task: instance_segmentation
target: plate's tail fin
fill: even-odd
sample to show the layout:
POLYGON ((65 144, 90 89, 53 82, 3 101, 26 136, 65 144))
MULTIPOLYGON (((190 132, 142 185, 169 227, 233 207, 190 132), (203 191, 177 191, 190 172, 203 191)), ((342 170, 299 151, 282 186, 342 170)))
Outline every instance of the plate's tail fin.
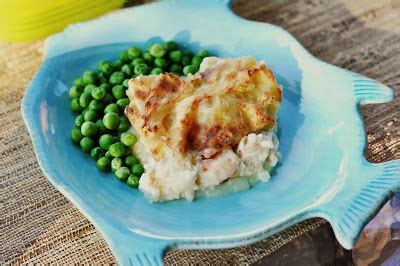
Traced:
POLYGON ((393 100, 394 96, 394 91, 385 85, 376 81, 356 73, 352 73, 353 75, 353 81, 354 93, 357 99, 360 104, 377 103, 384 103, 393 100))
POLYGON ((350 183, 338 189, 337 193, 325 203, 321 205, 319 211, 322 217, 329 221, 338 240, 345 249, 352 249, 365 225, 371 220, 390 197, 400 191, 400 160, 396 160, 378 164, 365 163, 367 166, 364 172, 365 178, 368 182, 360 188, 357 183, 351 188, 351 177, 348 177, 350 183), (342 193, 342 190, 346 190, 346 193, 342 193))

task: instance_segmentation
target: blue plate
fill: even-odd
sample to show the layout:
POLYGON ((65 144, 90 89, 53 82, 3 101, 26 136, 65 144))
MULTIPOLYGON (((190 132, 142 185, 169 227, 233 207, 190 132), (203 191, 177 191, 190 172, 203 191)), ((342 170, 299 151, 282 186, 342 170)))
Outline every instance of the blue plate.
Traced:
POLYGON ((119 11, 93 21, 70 26, 65 31, 50 38, 46 42, 44 62, 26 92, 22 106, 23 116, 29 130, 42 171, 54 186, 76 205, 104 236, 117 260, 122 264, 162 264, 162 254, 169 248, 188 249, 233 247, 247 244, 267 237, 296 223, 312 217, 323 217, 329 221, 340 243, 347 249, 351 249, 363 227, 379 209, 386 199, 400 189, 400 161, 373 164, 366 161, 363 155, 365 144, 365 134, 358 110, 359 104, 388 102, 394 97, 393 91, 382 84, 360 75, 332 66, 313 57, 287 32, 276 26, 244 20, 233 14, 227 1, 198 1, 192 0, 155 3, 119 11), (152 204, 148 202, 140 192, 117 181, 112 174, 99 173, 90 158, 70 143, 69 134, 75 118, 69 108, 68 88, 74 78, 85 70, 95 68, 98 60, 116 60, 120 51, 134 44, 144 47, 150 42, 172 39, 196 51, 200 45, 215 54, 226 57, 253 55, 259 60, 265 60, 284 89, 284 97, 279 116, 279 125, 282 159, 269 182, 260 184, 248 190, 217 198, 202 198, 190 203, 184 200, 152 204))

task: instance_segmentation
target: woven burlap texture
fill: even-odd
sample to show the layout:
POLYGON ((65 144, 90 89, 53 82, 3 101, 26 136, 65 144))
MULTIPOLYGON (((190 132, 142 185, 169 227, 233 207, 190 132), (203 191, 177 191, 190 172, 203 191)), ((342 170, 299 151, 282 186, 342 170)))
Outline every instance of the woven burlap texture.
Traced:
MULTIPOLYGON (((0 220, 0 263, 52 263, 56 262, 64 264, 83 263, 109 264, 115 261, 103 238, 88 220, 63 196, 45 179, 38 166, 29 136, 21 117, 20 106, 23 94, 32 77, 40 65, 43 51, 43 41, 19 44, 0 44, 0 220)), ((366 75, 385 83, 399 92, 400 88, 400 1, 356 1, 330 1, 322 4, 318 1, 277 1, 242 1, 234 2, 234 9, 236 13, 249 19, 274 23, 284 27, 297 37, 312 53, 326 61, 366 75)), ((248 264, 258 260, 274 251, 289 241, 325 222, 319 219, 314 219, 295 226, 272 237, 245 247, 231 249, 200 251, 173 251, 168 253, 164 259, 165 264, 248 264)), ((368 159, 374 162, 400 158, 400 101, 398 96, 392 103, 364 106, 361 111, 366 124, 369 145, 366 154, 368 159)))

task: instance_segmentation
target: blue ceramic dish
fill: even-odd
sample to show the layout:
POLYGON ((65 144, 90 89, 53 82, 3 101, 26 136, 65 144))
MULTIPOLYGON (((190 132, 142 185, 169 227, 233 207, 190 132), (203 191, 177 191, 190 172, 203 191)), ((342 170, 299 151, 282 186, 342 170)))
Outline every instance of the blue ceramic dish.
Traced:
POLYGON ((231 12, 227 1, 196 1, 192 0, 155 3, 119 11, 93 21, 70 26, 65 31, 50 38, 46 42, 44 62, 26 92, 22 106, 23 116, 29 130, 42 171, 54 186, 76 205, 104 236, 119 264, 162 264, 162 253, 169 248, 188 249, 233 247, 247 244, 267 237, 296 223, 312 217, 323 217, 329 221, 339 242, 348 250, 352 247, 365 224, 373 217, 385 200, 400 188, 400 161, 373 164, 366 161, 363 155, 366 138, 358 110, 359 104, 388 102, 394 97, 393 91, 381 84, 363 76, 332 66, 313 57, 287 32, 276 26, 244 20, 231 12), (110 174, 99 173, 90 158, 70 143, 69 134, 74 118, 69 108, 68 89, 74 78, 87 69, 94 68, 99 60, 115 60, 119 51, 134 44, 145 47, 148 42, 172 39, 195 50, 200 45, 221 56, 228 57, 251 55, 266 62, 284 88, 284 97, 279 116, 279 125, 282 159, 269 182, 260 184, 249 190, 218 198, 202 198, 190 203, 184 200, 165 203, 150 204, 140 192, 119 182, 110 174))

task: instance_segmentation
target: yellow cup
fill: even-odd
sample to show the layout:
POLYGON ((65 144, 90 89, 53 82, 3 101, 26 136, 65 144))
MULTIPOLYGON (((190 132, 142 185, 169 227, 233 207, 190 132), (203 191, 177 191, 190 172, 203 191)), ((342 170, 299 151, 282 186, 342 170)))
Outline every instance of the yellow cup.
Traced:
POLYGON ((2 0, 0 3, 0 40, 5 41, 28 41, 42 38, 54 33, 60 31, 70 23, 87 20, 101 15, 109 11, 123 6, 125 0, 2 0))

